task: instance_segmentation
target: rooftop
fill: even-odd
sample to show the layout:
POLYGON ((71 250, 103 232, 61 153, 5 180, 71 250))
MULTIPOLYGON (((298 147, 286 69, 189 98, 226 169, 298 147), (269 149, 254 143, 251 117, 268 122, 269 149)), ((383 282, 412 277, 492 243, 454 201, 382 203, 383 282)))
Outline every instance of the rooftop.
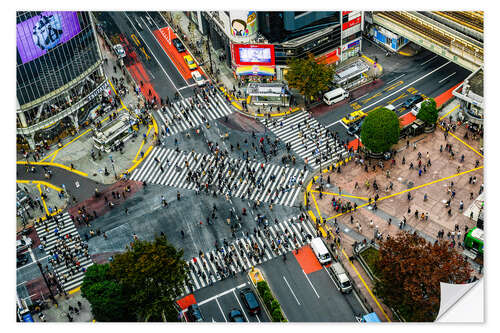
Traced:
POLYGON ((480 68, 478 72, 472 75, 468 78, 471 91, 477 95, 481 96, 482 97, 484 96, 483 83, 483 68, 480 68))

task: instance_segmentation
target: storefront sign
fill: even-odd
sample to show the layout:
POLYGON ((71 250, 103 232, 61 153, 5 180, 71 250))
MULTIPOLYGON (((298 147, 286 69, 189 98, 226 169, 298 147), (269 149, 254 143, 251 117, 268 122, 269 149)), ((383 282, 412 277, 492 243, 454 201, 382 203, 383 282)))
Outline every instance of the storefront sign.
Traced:
POLYGON ((356 18, 343 24, 342 29, 345 30, 350 28, 356 25, 361 23, 361 16, 360 16, 356 18))
POLYGON ((348 49, 353 47, 359 44, 359 39, 349 44, 348 45, 347 47, 348 49))
POLYGON ((342 16, 346 15, 352 12, 353 11, 342 11, 342 16))
POLYGON ((109 87, 107 82, 104 82, 101 86, 96 89, 91 93, 88 95, 87 100, 88 101, 90 101, 96 97, 101 93, 104 91, 106 91, 110 88, 109 87))

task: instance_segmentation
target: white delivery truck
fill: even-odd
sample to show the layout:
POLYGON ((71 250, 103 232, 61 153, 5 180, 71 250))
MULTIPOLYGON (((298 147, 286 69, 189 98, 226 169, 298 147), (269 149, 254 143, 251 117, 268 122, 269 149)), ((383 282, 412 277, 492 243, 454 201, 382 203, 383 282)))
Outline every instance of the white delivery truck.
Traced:
POLYGON ((331 105, 341 101, 348 97, 350 93, 342 88, 338 88, 324 94, 323 100, 327 105, 331 105))
POLYGON ((395 111, 395 109, 396 109, 394 105, 390 104, 386 106, 385 107, 385 108, 391 111, 395 111))
POLYGON ((310 244, 312 249, 318 260, 321 264, 325 264, 330 262, 332 260, 330 254, 327 249, 325 244, 324 243, 321 238, 317 237, 313 239, 312 240, 310 244))
POLYGON ((352 289, 352 286, 350 281, 344 269, 340 263, 336 262, 336 263, 331 264, 330 269, 337 283, 339 283, 341 292, 345 293, 349 293, 352 289))

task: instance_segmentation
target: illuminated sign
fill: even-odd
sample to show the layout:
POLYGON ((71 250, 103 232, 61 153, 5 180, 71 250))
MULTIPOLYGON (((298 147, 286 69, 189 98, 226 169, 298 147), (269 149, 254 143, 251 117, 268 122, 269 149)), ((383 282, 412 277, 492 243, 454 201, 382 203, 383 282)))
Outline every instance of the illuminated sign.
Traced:
POLYGON ((274 66, 275 64, 274 45, 266 44, 257 45, 251 44, 233 44, 233 48, 235 63, 238 65, 251 65, 274 66))
POLYGON ((356 25, 361 23, 361 16, 358 16, 358 17, 354 19, 343 24, 342 29, 345 30, 350 28, 356 25))
POLYGON ((16 27, 16 43, 19 54, 23 64, 39 57, 45 54, 58 45, 65 43, 81 31, 78 19, 77 12, 63 12, 47 11, 40 14, 20 23, 16 27))

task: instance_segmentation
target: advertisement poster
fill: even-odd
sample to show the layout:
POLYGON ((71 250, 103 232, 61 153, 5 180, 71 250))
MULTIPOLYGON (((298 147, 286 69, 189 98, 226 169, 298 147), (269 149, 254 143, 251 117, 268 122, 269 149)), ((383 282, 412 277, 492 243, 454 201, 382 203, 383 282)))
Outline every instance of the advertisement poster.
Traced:
POLYGON ((76 12, 47 11, 40 14, 20 23, 16 27, 16 45, 23 64, 26 63, 43 55, 58 45, 66 42, 81 31, 77 14, 76 12))
POLYGON ((256 33, 257 29, 257 20, 255 11, 233 11, 230 13, 231 21, 231 34, 234 36, 243 37, 247 37, 251 36, 256 33))

